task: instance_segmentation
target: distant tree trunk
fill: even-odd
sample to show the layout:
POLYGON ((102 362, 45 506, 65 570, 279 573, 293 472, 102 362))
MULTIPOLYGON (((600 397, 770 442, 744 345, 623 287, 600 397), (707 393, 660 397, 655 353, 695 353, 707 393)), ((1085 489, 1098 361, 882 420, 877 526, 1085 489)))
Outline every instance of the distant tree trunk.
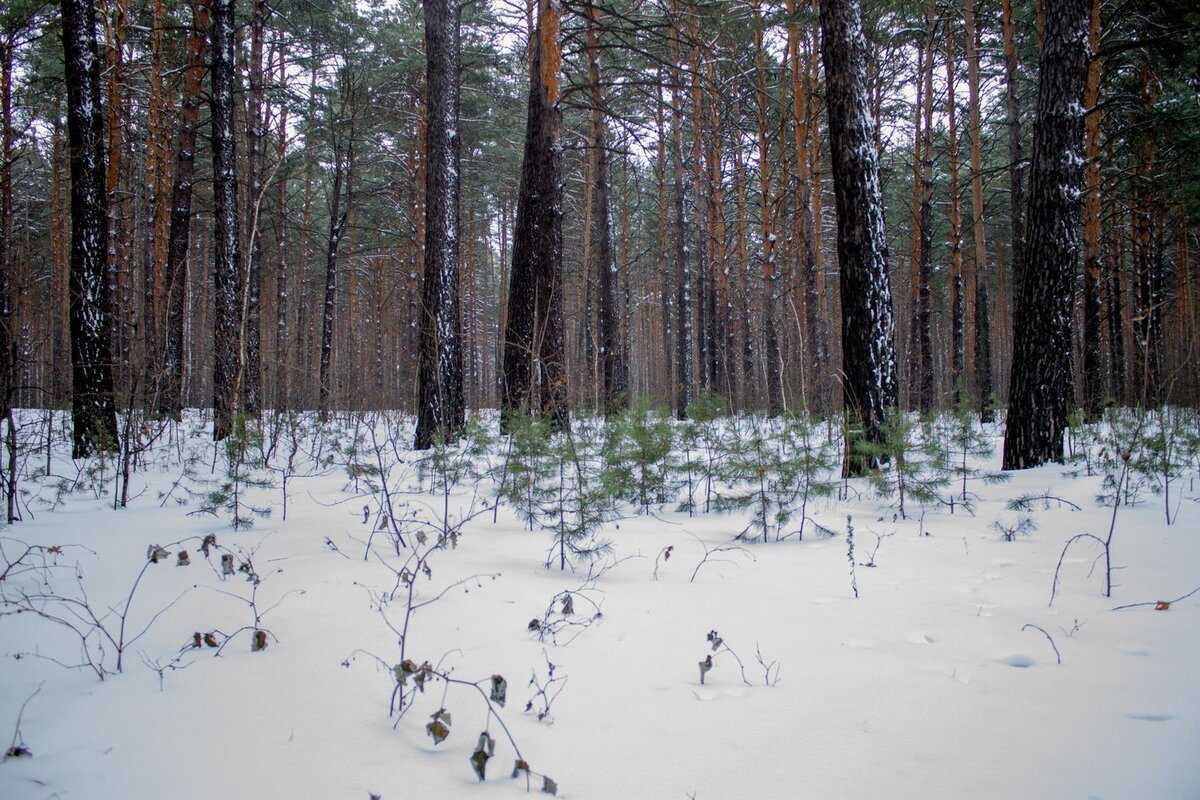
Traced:
POLYGON ((1100 113, 1098 107, 1103 64, 1098 54, 1100 46, 1100 0, 1092 0, 1088 44, 1091 55, 1088 65, 1084 104, 1087 114, 1085 121, 1085 173, 1083 264, 1083 407, 1086 418, 1093 422, 1100 418, 1105 398, 1105 377, 1102 358, 1102 303, 1103 265, 1101 256, 1100 113))
POLYGON ((231 434, 239 404, 241 369, 240 332, 242 328, 242 287, 237 175, 237 161, 233 119, 233 88, 235 76, 235 0, 212 0, 211 39, 211 97, 215 254, 214 273, 214 362, 213 385, 214 407, 214 439, 219 441, 231 434))
POLYGON ((897 397, 892 301, 887 269, 887 249, 878 156, 874 143, 874 121, 868 112, 866 47, 859 0, 821 0, 820 9, 831 149, 837 212, 842 315, 844 404, 850 426, 842 472, 848 476, 862 475, 871 467, 870 460, 855 452, 854 443, 860 437, 873 442, 882 441, 885 410, 896 405, 897 397))
MULTIPOLYGON (((1156 240, 1155 190, 1157 147, 1154 131, 1147 126, 1137 137, 1137 159, 1134 176, 1135 203, 1132 218, 1132 264, 1136 287, 1137 314, 1134 319, 1137 348, 1138 401, 1142 407, 1155 407, 1161 402, 1162 328, 1163 306, 1165 301, 1161 242, 1156 240)), ((1149 112, 1157 101, 1158 79, 1147 60, 1140 67, 1140 97, 1142 111, 1149 112)))
POLYGON ((465 423, 465 408, 459 286, 459 204, 460 184, 459 89, 461 4, 458 0, 429 0, 424 4, 427 75, 426 83, 427 97, 426 237, 420 343, 418 363, 418 415, 414 449, 425 450, 436 442, 452 440, 465 423))
POLYGON ((1015 309, 1013 365, 1003 463, 1006 470, 1027 468, 1063 459, 1063 440, 1071 394, 1072 311, 1075 275, 1078 264, 1083 160, 1083 102, 1087 63, 1088 0, 1056 0, 1054 13, 1047 15, 1040 67, 1030 192, 1028 238, 1015 309))
MULTIPOLYGON (((287 236, 287 175, 279 175, 276 184, 275 233, 277 252, 275 306, 276 322, 275 358, 276 360, 275 405, 278 410, 290 410, 292 406, 290 396, 291 349, 289 338, 288 254, 289 244, 287 236)), ((282 165, 286 157, 288 144, 288 104, 282 101, 279 106, 279 126, 276 158, 282 165)), ((279 47, 278 82, 281 92, 287 93, 287 69, 284 48, 279 47)))
POLYGON ((956 406, 967 397, 966 376, 966 319, 965 284, 963 272, 961 213, 959 195, 959 147, 957 133, 957 102, 955 86, 955 58, 953 24, 948 19, 946 37, 946 62, 950 197, 950 248, 951 362, 951 380, 954 402, 956 406))
POLYGON ((131 300, 130 242, 132 238, 127 195, 121 191, 124 164, 126 119, 125 106, 125 63, 126 31, 129 0, 113 0, 111 18, 107 2, 102 5, 106 44, 105 53, 106 64, 102 74, 107 91, 107 132, 108 142, 106 178, 108 232, 107 253, 109 320, 115 359, 114 369, 115 385, 126 398, 131 387, 132 349, 136 323, 131 300))
POLYGON ((164 179, 169 186, 169 125, 164 88, 162 56, 163 25, 165 16, 163 0, 155 0, 153 7, 148 101, 147 106, 147 134, 144 163, 145 184, 143 189, 142 308, 142 338, 144 343, 143 370, 146 377, 142 387, 143 395, 149 403, 157 405, 156 397, 161 381, 160 303, 165 232, 165 223, 169 221, 169 206, 163 190, 164 179))
POLYGON ((256 415, 261 411, 261 332, 262 244, 260 214, 263 192, 263 142, 265 137, 263 59, 264 32, 267 12, 264 0, 251 0, 249 63, 247 67, 249 88, 246 127, 247 210, 246 217, 250 226, 248 243, 249 251, 242 302, 244 363, 242 379, 242 398, 247 414, 256 415))
POLYGON ((343 155, 335 137, 335 162, 330 211, 329 229, 326 245, 326 258, 318 374, 318 410, 321 421, 328 420, 332 393, 332 353, 334 328, 336 320, 337 264, 340 243, 346 224, 347 217, 345 212, 340 211, 341 187, 345 170, 343 155))
POLYGON ((972 278, 969 282, 974 291, 975 385, 982 422, 991 422, 994 417, 990 398, 993 392, 990 317, 988 298, 987 242, 984 215, 982 159, 982 131, 980 105, 979 44, 973 0, 966 0, 965 13, 966 51, 968 72, 970 147, 973 236, 972 278))
MULTIPOLYGON (((1112 384, 1116 401, 1120 404, 1128 403, 1129 398, 1124 317, 1125 305, 1123 287, 1124 263, 1121 229, 1117 222, 1117 231, 1109 233, 1108 266, 1104 273, 1107 323, 1112 369, 1112 384)), ((1106 211, 1109 219, 1116 219, 1117 215, 1113 207, 1114 202, 1110 194, 1106 211)))
MULTIPOLYGON (((804 295, 804 308, 807 342, 805 368, 810 400, 817 409, 825 410, 827 405, 825 336, 818 291, 814 222, 812 210, 813 189, 810 168, 807 70, 802 69, 800 58, 800 32, 798 22, 789 25, 789 41, 791 45, 792 110, 798 174, 796 198, 796 223, 799 252, 799 263, 804 295)), ((788 0, 789 16, 795 13, 796 0, 788 0)))
POLYGON ((14 31, 6 26, 0 33, 0 139, 0 423, 5 425, 5 466, 0 472, 5 478, 3 490, 6 500, 5 521, 11 525, 19 518, 17 502, 18 448, 16 424, 12 412, 18 384, 18 337, 16 306, 12 295, 14 287, 14 268, 11 243, 13 227, 12 167, 13 163, 12 84, 15 42, 14 31))
POLYGON ((692 0, 689 9, 690 66, 689 73, 689 92, 691 104, 691 168, 692 180, 694 255, 697 318, 696 339, 699 362, 698 382, 703 391, 709 392, 713 390, 715 342, 714 327, 715 303, 711 277, 709 255, 708 208, 704 154, 704 142, 706 122, 701 84, 703 57, 701 49, 700 12, 696 2, 692 0))
POLYGON ((710 262, 715 282, 713 323, 714 327, 714 362, 713 391, 725 398, 729 410, 733 411, 737 395, 733 337, 735 315, 730 291, 728 247, 726 234, 721 116, 713 59, 706 61, 706 80, 712 118, 712 134, 709 141, 709 178, 708 211, 710 222, 712 256, 710 262))
POLYGON ((782 375, 777 327, 778 312, 777 308, 776 239, 772 209, 770 185, 770 165, 767 132, 767 108, 768 100, 761 4, 761 0, 756 0, 754 8, 756 23, 754 29, 760 204, 763 292, 763 335, 768 414, 773 417, 783 413, 782 375))
POLYGON ((600 20, 598 7, 590 2, 585 6, 588 21, 587 42, 590 81, 592 88, 592 116, 594 171, 593 197, 595 222, 598 234, 595 258, 598 265, 599 309, 598 325, 600 356, 602 360, 602 411, 607 416, 619 413, 628 406, 628 383, 624 353, 620 337, 620 321, 617 266, 612 254, 609 191, 609 163, 606 119, 600 61, 600 20))
POLYGON ((501 396, 502 425, 514 413, 540 412, 557 429, 569 428, 562 316, 562 259, 560 53, 558 38, 562 10, 557 0, 538 0, 536 29, 534 38, 526 133, 513 244, 513 255, 504 346, 504 372, 501 396), (538 390, 537 407, 533 407, 533 389, 538 390))
POLYGON ((923 126, 925 97, 924 90, 924 64, 928 54, 922 41, 917 46, 917 66, 915 80, 915 100, 913 110, 913 136, 910 249, 908 292, 908 337, 906 357, 907 374, 906 407, 909 411, 918 409, 921 370, 920 323, 919 309, 920 301, 923 230, 921 213, 923 206, 923 126))
MULTIPOLYGON (((12 255, 13 213, 12 167, 13 161, 12 82, 15 45, 13 31, 0 29, 0 124, 0 230, 0 422, 7 420, 17 387, 18 337, 14 290, 14 267, 12 255)), ((15 433, 10 424, 6 439, 15 448, 15 433)), ((16 498, 10 496, 8 521, 13 522, 13 504, 16 498)))
POLYGON ((100 84, 100 68, 95 35, 96 15, 93 0, 63 0, 61 7, 63 30, 65 80, 67 85, 71 175, 70 319, 73 374, 72 410, 74 458, 85 458, 98 451, 115 451, 118 439, 113 389, 111 341, 108 319, 106 268, 107 240, 107 201, 103 122, 100 84))
POLYGON ((1010 256, 1012 288, 1014 296, 1018 295, 1021 282, 1020 274, 1024 264, 1026 202, 1025 197, 1025 168, 1022 152, 1018 77, 1020 65, 1017 50, 1015 22, 1013 14, 1012 0, 1001 0, 1002 22, 1002 33, 1005 57, 1005 93, 1006 125, 1008 130, 1010 190, 1011 247, 1010 256))
POLYGON ((739 323, 741 338, 741 399, 740 406, 742 410, 750 408, 756 402, 756 387, 758 383, 755 371, 755 349, 750 309, 749 289, 751 269, 748 240, 748 175, 741 147, 734 147, 735 176, 736 240, 738 272, 738 308, 734 317, 739 323))
POLYGON ((669 44, 669 56, 672 66, 671 111, 671 128, 673 167, 673 190, 676 274, 675 293, 675 414, 677 419, 685 419, 692 396, 694 377, 693 349, 694 335, 692 300, 692 249, 687 245, 690 228, 687 215, 689 208, 685 186, 686 160, 684 155, 682 98, 684 73, 680 49, 682 34, 678 0, 671 0, 672 29, 669 44))
POLYGON ((935 405, 936 379, 934 367, 932 334, 933 224, 932 208, 933 204, 933 73, 934 69, 936 9, 933 0, 929 0, 926 13, 926 28, 925 59, 923 80, 924 110, 921 151, 921 198, 919 214, 920 243, 920 258, 918 272, 917 310, 914 320, 918 330, 917 341, 919 348, 918 407, 921 412, 930 412, 935 405))
POLYGON ((205 65, 209 19, 209 0, 192 0, 192 27, 187 46, 187 62, 183 82, 183 91, 172 193, 170 226, 165 273, 167 304, 167 325, 165 349, 163 356, 163 378, 158 400, 158 411, 179 420, 181 414, 184 358, 184 323, 187 304, 188 262, 194 165, 201 95, 201 84, 205 65))

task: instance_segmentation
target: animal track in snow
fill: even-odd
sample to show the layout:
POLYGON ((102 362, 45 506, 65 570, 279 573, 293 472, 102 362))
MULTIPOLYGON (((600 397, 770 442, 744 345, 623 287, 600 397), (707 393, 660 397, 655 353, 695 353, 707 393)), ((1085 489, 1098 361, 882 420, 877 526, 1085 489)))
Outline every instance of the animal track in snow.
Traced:
POLYGON ((1015 654, 997 659, 998 662, 1017 668, 1024 669, 1030 668, 1036 664, 1036 659, 1022 654, 1015 654))

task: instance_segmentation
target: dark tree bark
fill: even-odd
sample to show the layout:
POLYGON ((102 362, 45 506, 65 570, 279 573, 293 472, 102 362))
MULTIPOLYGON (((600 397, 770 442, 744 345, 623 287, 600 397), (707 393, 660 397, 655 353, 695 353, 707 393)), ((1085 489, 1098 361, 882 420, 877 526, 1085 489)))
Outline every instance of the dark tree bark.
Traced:
POLYGON ((994 417, 991 402, 993 390, 991 344, 990 309, 988 299, 988 264, 983 195, 982 150, 982 131, 980 106, 979 37, 973 0, 966 0, 964 15, 968 72, 971 179, 972 193, 973 249, 972 272, 969 284, 974 290, 974 331, 975 387, 982 422, 991 422, 994 417))
POLYGON ((459 88, 461 3, 457 0, 428 0, 424 5, 426 58, 427 62, 426 105, 427 134, 425 260, 419 355, 418 414, 414 448, 421 450, 453 437, 465 425, 465 409, 459 285, 459 244, 460 148, 459 142, 460 92, 459 88))
MULTIPOLYGON (((289 324, 288 268, 289 242, 287 235, 287 194, 288 176, 284 174, 277 177, 275 208, 276 270, 275 309, 276 320, 275 349, 275 407, 279 410, 290 410, 292 406, 290 395, 291 354, 289 324)), ((285 162, 288 146, 288 103, 282 102, 279 106, 279 117, 276 158, 281 165, 285 162)), ((278 81, 281 91, 286 95, 287 87, 287 68, 284 48, 279 47, 278 81)))
POLYGON ((264 34, 267 12, 264 0, 252 0, 249 62, 247 66, 249 88, 246 127, 247 210, 245 215, 250 225, 248 241, 249 251, 243 298, 243 349, 242 400, 247 414, 256 415, 261 411, 261 331, 262 245, 260 212, 263 195, 263 142, 265 135, 263 61, 264 34))
POLYGON ((923 81, 924 111, 921 146, 921 192, 919 214, 920 257, 918 269, 919 283, 914 321, 917 331, 917 343, 919 351, 919 367, 917 380, 918 408, 923 414, 931 411, 935 404, 936 378, 934 367, 932 334, 933 220, 933 77, 935 54, 935 3, 930 0, 926 13, 926 37, 923 81))
POLYGON ((167 303, 167 328, 163 364, 163 376, 158 399, 158 411, 179 420, 181 414, 184 354, 184 323, 188 282, 188 256, 190 236, 192 195, 198 122, 201 99, 201 83, 205 68, 209 22, 209 0, 192 0, 192 27, 187 46, 187 64, 184 77, 171 205, 171 215, 165 272, 167 303))
POLYGON ((504 347, 504 365, 501 392, 502 425, 514 413, 540 413, 558 429, 569 428, 562 311, 562 260, 560 54, 558 39, 561 11, 558 0, 537 0, 537 22, 532 49, 527 125, 515 225, 504 347))
POLYGON ((1088 42, 1092 56, 1088 66, 1084 105, 1088 113, 1085 123, 1085 177, 1083 267, 1083 407, 1086 418, 1093 422, 1099 420, 1105 400, 1105 378, 1102 356, 1102 298, 1103 270, 1100 235, 1101 220, 1100 127, 1100 112, 1097 107, 1102 73, 1102 62, 1097 54, 1100 46, 1100 0, 1092 0, 1088 42))
POLYGON ((341 148, 335 143, 335 157, 334 178, 330 203, 330 215, 329 230, 326 245, 326 261, 318 374, 318 410, 321 421, 328 420, 332 393, 332 357, 333 335, 336 318, 337 266, 338 253, 347 218, 346 212, 340 212, 341 188, 345 167, 341 148))
POLYGON ((100 69, 95 36, 96 15, 93 0, 63 0, 61 7, 63 27, 64 63, 68 102, 68 124, 71 170, 70 320, 73 374, 72 410, 73 428, 73 458, 85 458, 98 451, 111 451, 117 447, 117 426, 113 394, 112 357, 108 312, 106 270, 107 236, 107 201, 103 122, 100 85, 100 69))
POLYGON ((5 443, 6 465, 2 472, 5 477, 3 493, 6 499, 5 521, 10 524, 19 519, 17 502, 18 450, 16 423, 12 413, 18 381, 18 333, 16 307, 13 296, 14 283, 14 266, 12 257, 13 207, 12 174, 13 156, 12 96, 15 32, 7 26, 0 33, 0 423, 5 424, 5 443))
POLYGON ((896 405, 897 395, 892 302, 887 269, 887 250, 878 157, 874 142, 874 122, 868 110, 866 45, 859 0, 820 0, 820 10, 833 174, 837 207, 838 247, 842 309, 843 401, 850 425, 842 473, 848 476, 864 474, 872 464, 853 449, 859 436, 873 442, 882 441, 885 411, 896 405))
POLYGON ((691 227, 687 216, 690 209, 684 178, 687 168, 684 152, 682 90, 684 75, 680 49, 683 33, 678 0, 671 2, 672 29, 669 42, 669 57, 672 67, 671 112, 671 128, 673 171, 672 198, 675 213, 674 232, 676 272, 675 277, 675 387, 674 397, 676 418, 685 419, 691 402, 694 379, 693 345, 695 337, 692 302, 692 249, 689 245, 688 238, 691 227))
POLYGON ((592 114, 594 170, 593 211, 598 237, 595 256, 598 272, 599 303, 598 308, 598 325, 600 356, 602 364, 602 411, 607 416, 620 413, 628 406, 628 385, 624 352, 621 340, 617 266, 612 254, 611 231, 608 140, 600 61, 600 20, 598 7, 589 1, 586 10, 588 23, 587 45, 592 98, 592 114))
MULTIPOLYGON (((12 122, 12 86, 14 55, 14 37, 11 30, 0 30, 0 420, 6 420, 12 404, 17 383, 18 343, 16 310, 13 296, 14 284, 14 266, 12 256, 13 213, 12 169, 14 132, 12 122)), ((15 444, 15 433, 10 426, 7 438, 15 444)))
POLYGON ((1082 205, 1084 88, 1087 69, 1088 0, 1055 0, 1047 15, 1041 56, 1029 199, 1027 240, 1015 308, 1013 364, 1003 466, 1006 470, 1027 468, 1063 459, 1063 441, 1072 390, 1072 310, 1080 247, 1078 230, 1082 205))
POLYGON ((231 434, 239 404, 241 370, 242 284, 238 200, 237 159, 233 120, 233 90, 235 74, 235 0, 211 0, 211 110, 213 165, 214 223, 214 362, 213 385, 214 407, 214 439, 219 441, 231 434))
MULTIPOLYGON (((1152 408, 1162 402, 1162 336, 1165 295, 1161 212, 1155 198, 1156 168, 1158 149, 1154 130, 1148 125, 1140 132, 1137 142, 1137 159, 1134 177, 1135 202, 1131 222, 1132 264, 1136 287, 1137 312, 1133 322, 1137 348, 1135 352, 1138 400, 1141 407, 1152 408)), ((1147 59, 1140 67, 1140 98, 1143 111, 1150 112, 1157 101, 1159 80, 1147 59)))

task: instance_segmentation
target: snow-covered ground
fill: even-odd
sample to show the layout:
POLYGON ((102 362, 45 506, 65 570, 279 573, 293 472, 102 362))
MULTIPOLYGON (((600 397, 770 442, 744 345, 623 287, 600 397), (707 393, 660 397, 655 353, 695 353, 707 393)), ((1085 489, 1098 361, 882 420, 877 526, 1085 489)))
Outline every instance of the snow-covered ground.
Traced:
MULTIPOLYGON (((175 502, 211 482, 212 445, 197 437, 152 450, 150 468, 133 476, 128 509, 112 510, 113 483, 58 498, 53 477, 29 479, 26 520, 0 530, 6 565, 36 545, 23 562, 50 567, 11 574, 0 584, 9 600, 38 593, 85 601, 119 642, 119 617, 152 544, 164 545, 171 555, 147 568, 126 614, 126 642, 119 674, 113 647, 90 636, 88 654, 100 670, 64 668, 84 659, 79 639, 63 626, 9 604, 0 619, 0 735, 32 753, 0 763, 0 797, 82 799, 511 797, 526 791, 526 780, 509 778, 516 757, 505 726, 531 768, 534 793, 550 775, 564 798, 1157 798, 1200 798, 1200 592, 1156 611, 1153 602, 1180 598, 1200 586, 1200 486, 1193 466, 1172 487, 1179 519, 1166 525, 1163 500, 1144 488, 1139 504, 1118 509, 1112 544, 1114 594, 1105 598, 1102 551, 1093 540, 1080 540, 1066 553, 1053 606, 1049 605, 1055 570, 1067 539, 1086 531, 1105 539, 1113 512, 1096 504, 1101 478, 1054 465, 1018 473, 1008 484, 979 485, 975 514, 908 502, 909 520, 896 519, 895 498, 880 498, 855 481, 848 499, 821 498, 809 513, 836 534, 762 544, 730 541, 747 526, 748 514, 633 513, 603 526, 614 551, 599 565, 566 571, 544 567, 552 534, 529 530, 506 505, 464 523, 456 548, 431 549, 437 537, 406 521, 406 542, 428 556, 415 578, 413 604, 435 599, 409 618, 406 656, 483 689, 431 678, 399 720, 388 715, 405 616, 408 548, 396 549, 387 530, 372 534, 383 498, 347 475, 348 455, 325 444, 321 468, 300 448, 282 520, 282 471, 253 473, 272 484, 247 489, 251 505, 273 509, 250 530, 232 531, 227 510, 195 514, 203 499, 175 502), (1005 503, 1028 492, 1069 500, 1035 504, 1036 531, 1007 542, 990 523, 1020 519, 1005 503), (485 783, 476 779, 469 760, 485 726, 496 743, 485 783), (221 574, 221 554, 249 564, 261 582, 221 574), (441 707, 451 715, 446 741, 435 745, 426 727, 441 707), (493 674, 508 681, 503 709, 487 700, 493 674), (853 524, 858 598, 852 591, 846 517, 853 524), (195 633, 212 633, 217 644, 237 632, 223 649, 190 647, 195 633), (252 652, 255 607, 268 647, 252 652), (181 480, 188 445, 201 461, 181 480), (563 591, 572 591, 573 615, 561 615, 563 591), (206 561, 199 544, 210 533, 217 539, 206 561), (180 548, 189 550, 191 566, 175 566, 180 548), (551 625, 539 642, 532 619, 551 625), (700 661, 715 659, 701 685, 700 661)), ((440 520, 442 496, 409 491, 411 454, 390 450, 396 516, 440 520)), ((492 478, 454 491, 451 516, 493 497, 492 478)), ((28 600, 51 615, 87 614, 82 605, 28 600)), ((54 474, 76 476, 69 459, 57 459, 54 474)))

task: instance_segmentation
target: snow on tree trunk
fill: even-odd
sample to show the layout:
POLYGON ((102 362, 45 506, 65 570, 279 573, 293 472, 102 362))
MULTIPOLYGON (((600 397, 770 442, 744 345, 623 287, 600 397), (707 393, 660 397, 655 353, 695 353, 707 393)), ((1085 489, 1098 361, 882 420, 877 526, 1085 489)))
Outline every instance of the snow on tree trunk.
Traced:
POLYGON ((459 136, 460 90, 459 86, 461 3, 457 0, 429 0, 424 4, 427 71, 427 130, 425 257, 419 357, 419 395, 415 449, 427 449, 436 441, 452 437, 465 423, 462 344, 460 339, 459 252, 460 141, 459 136))
POLYGON ((183 403, 182 392, 184 357, 184 325, 186 308, 188 261, 193 181, 198 124, 201 101, 201 84, 206 56, 210 6, 208 0, 192 0, 192 29, 187 46, 187 62, 181 107, 172 196, 171 215, 165 274, 167 301, 167 322, 166 343, 163 359, 163 376, 158 399, 158 411, 179 419, 183 403))
POLYGON ((1027 239, 1015 307, 1013 360, 1003 465, 1006 470, 1027 468, 1063 459, 1063 435, 1072 398, 1072 309, 1080 250, 1079 227, 1082 206, 1084 86, 1087 69, 1088 0, 1057 0, 1053 13, 1047 14, 1041 55, 1027 222, 1027 239))
POLYGON ((250 27, 250 57, 247 66, 249 88, 246 114, 247 180, 248 185, 246 217, 250 226, 248 241, 249 248, 246 281, 243 291, 243 353, 242 398, 246 411, 251 414, 258 414, 261 408, 261 330, 260 326, 262 245, 260 215, 263 192, 263 141, 265 137, 263 62, 263 43, 267 11, 264 0, 252 0, 250 27))
POLYGON ((95 36, 96 16, 93 0, 62 0, 62 12, 65 78, 67 87, 71 174, 70 322, 73 374, 72 410, 73 426, 73 457, 80 458, 117 447, 117 431, 111 367, 112 354, 108 316, 108 285, 106 279, 107 229, 107 200, 103 121, 100 85, 100 67, 95 36))
POLYGON ((562 225, 560 53, 558 39, 561 11, 558 0, 539 0, 532 52, 527 124, 514 233, 501 392, 502 425, 514 413, 539 412, 558 428, 569 427, 562 311, 562 225))
POLYGON ((821 0, 820 8, 832 161, 836 200, 842 312, 843 390, 844 404, 852 429, 848 439, 843 469, 845 475, 863 475, 871 463, 854 451, 854 441, 860 436, 874 442, 882 441, 885 409, 896 405, 897 395, 892 302, 887 269, 887 251, 878 157, 874 142, 874 122, 868 109, 866 44, 859 0, 821 0))
POLYGON ((242 282, 238 203, 237 160, 233 120, 233 87, 235 75, 235 0, 213 0, 211 23, 211 101, 214 213, 214 364, 213 383, 214 405, 214 439, 220 441, 232 432, 235 415, 238 409, 241 359, 242 282))

